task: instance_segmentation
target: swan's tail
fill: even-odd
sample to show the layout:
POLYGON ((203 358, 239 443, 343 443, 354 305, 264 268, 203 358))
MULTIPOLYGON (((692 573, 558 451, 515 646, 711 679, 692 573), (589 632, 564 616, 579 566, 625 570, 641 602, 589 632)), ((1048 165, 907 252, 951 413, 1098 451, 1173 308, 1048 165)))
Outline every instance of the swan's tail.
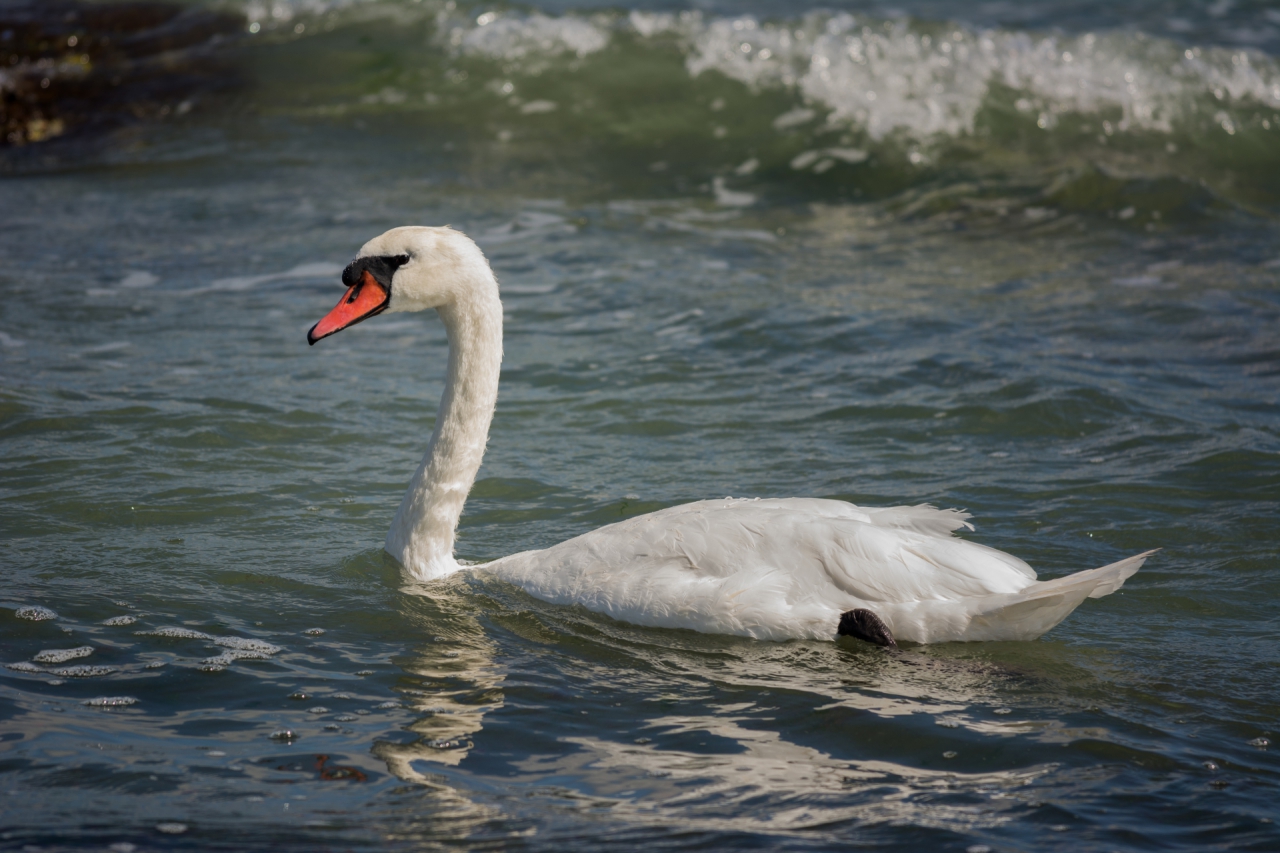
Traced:
POLYGON ((1090 587, 1086 597, 1097 598, 1105 596, 1121 588, 1126 580, 1139 570, 1147 558, 1160 549, 1154 549, 1106 566, 1077 573, 1049 581, 1039 582, 1024 590, 1023 595, 1035 590, 1056 592, 1085 587, 1090 587))
POLYGON ((1060 623, 1086 598, 1099 598, 1120 589, 1128 578, 1135 574, 1155 549, 1103 567, 1084 571, 1053 580, 1033 583, 1019 592, 988 596, 974 602, 968 623, 963 632, 963 640, 1028 640, 1037 638, 1060 623))
POLYGON ((1053 580, 1034 583, 1017 593, 989 597, 984 602, 987 606, 972 615, 970 626, 970 634, 982 634, 990 631, 1002 639, 1035 639, 1061 622, 1087 597, 1098 598, 1109 594, 1122 587, 1126 579, 1138 571, 1153 550, 1095 569, 1083 571, 1053 580))

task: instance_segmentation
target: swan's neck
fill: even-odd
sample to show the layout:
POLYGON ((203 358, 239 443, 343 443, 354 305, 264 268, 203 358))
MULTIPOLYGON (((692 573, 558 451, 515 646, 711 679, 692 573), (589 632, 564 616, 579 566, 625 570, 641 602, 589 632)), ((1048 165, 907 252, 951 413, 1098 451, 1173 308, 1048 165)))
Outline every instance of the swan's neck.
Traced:
POLYGON ((406 492, 387 537, 386 550, 419 579, 427 580, 448 574, 460 568, 453 556, 455 532, 466 498, 481 464, 496 403, 502 354, 502 310, 495 282, 490 274, 487 286, 467 292, 465 298, 437 309, 447 331, 450 346, 446 384, 429 447, 406 492))

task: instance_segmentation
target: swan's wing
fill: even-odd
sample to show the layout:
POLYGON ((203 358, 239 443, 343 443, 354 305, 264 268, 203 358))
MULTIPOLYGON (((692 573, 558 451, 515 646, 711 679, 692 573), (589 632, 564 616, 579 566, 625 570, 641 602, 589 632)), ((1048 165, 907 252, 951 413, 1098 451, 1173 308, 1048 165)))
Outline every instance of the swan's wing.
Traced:
POLYGON ((575 603, 633 623, 771 638, 832 636, 839 612, 858 607, 878 609, 924 600, 943 601, 1019 591, 1036 577, 1028 565, 1004 553, 952 537, 952 531, 966 525, 967 513, 924 506, 865 509, 844 502, 818 499, 727 500, 686 504, 604 527, 543 551, 520 553, 488 565, 487 569, 542 599, 558 603, 575 603))

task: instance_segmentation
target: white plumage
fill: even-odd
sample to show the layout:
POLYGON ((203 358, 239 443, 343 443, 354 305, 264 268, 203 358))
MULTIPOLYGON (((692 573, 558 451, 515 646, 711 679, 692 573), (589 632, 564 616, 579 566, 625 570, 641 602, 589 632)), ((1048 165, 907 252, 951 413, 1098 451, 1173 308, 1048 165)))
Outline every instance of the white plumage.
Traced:
POLYGON ((952 536, 952 530, 969 526, 967 513, 924 506, 864 508, 832 499, 715 499, 682 505, 604 527, 544 550, 519 553, 486 565, 485 569, 548 602, 578 604, 621 620, 654 627, 685 628, 771 640, 833 638, 842 612, 862 608, 874 611, 898 639, 921 643, 967 640, 1025 640, 1037 638, 1062 620, 1086 597, 1111 593, 1140 567, 1147 554, 1054 581, 1038 582, 1031 566, 1011 555, 952 536))
POLYGON ((1152 552, 1047 582, 1038 581, 1031 567, 1012 555, 954 537, 953 531, 969 526, 967 513, 924 506, 865 508, 839 501, 807 498, 707 500, 674 507, 607 526, 543 550, 518 553, 478 567, 461 567, 452 555, 455 527, 481 461, 496 400, 502 345, 502 314, 497 283, 481 251, 466 236, 447 228, 395 228, 365 245, 351 268, 376 270, 385 278, 386 301, 364 315, 345 320, 352 304, 374 303, 355 286, 313 333, 313 341, 382 311, 437 309, 450 339, 448 381, 428 452, 414 477, 388 534, 386 549, 419 579, 428 580, 463 568, 482 569, 548 602, 583 606, 631 623, 767 639, 834 639, 842 612, 872 610, 898 640, 919 642, 1034 639, 1054 627, 1087 597, 1099 597, 1118 590, 1152 552))

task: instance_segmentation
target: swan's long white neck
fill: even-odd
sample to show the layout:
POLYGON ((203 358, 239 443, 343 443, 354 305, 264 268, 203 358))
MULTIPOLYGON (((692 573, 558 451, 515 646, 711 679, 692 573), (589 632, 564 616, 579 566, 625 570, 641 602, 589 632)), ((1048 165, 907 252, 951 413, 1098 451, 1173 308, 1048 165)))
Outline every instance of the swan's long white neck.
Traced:
POLYGON ((468 494, 482 461, 497 397, 502 356, 502 311, 497 285, 486 265, 483 274, 489 279, 481 286, 467 289, 455 301, 437 308, 449 338, 449 358, 446 384, 429 447, 403 498, 387 537, 385 549, 419 579, 430 581, 460 568, 453 556, 455 531, 468 494))

